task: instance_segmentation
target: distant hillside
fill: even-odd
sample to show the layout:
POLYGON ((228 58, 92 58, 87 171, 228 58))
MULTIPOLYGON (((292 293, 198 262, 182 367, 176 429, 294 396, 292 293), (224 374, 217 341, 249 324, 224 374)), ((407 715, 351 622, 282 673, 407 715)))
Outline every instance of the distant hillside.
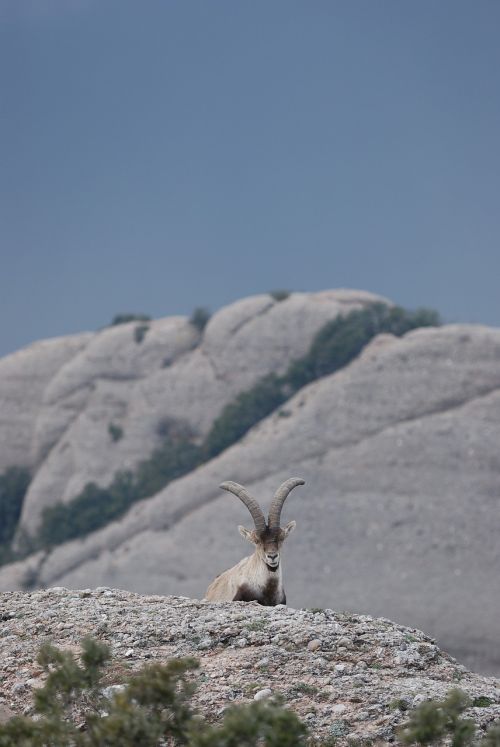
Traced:
MULTIPOLYGON (((298 528, 285 547, 284 573, 288 599, 291 606, 329 607, 383 615, 425 629, 471 667, 500 672, 498 621, 500 610, 500 487, 500 330, 461 325, 380 335, 332 373, 321 369, 321 355, 333 338, 316 337, 325 324, 383 299, 356 291, 332 291, 316 294, 293 294, 281 301, 269 296, 251 297, 219 311, 202 330, 182 317, 120 325, 93 334, 40 343, 0 361, 1 443, 11 442, 1 455, 2 467, 25 466, 33 472, 17 530, 17 546, 39 530, 44 509, 70 501, 96 483, 86 505, 107 507, 125 495, 138 474, 154 488, 160 471, 181 453, 187 471, 105 527, 0 569, 0 588, 20 588, 23 584, 80 587, 111 585, 144 592, 202 596, 210 579, 248 552, 235 526, 252 522, 238 500, 218 490, 221 480, 232 479, 244 484, 266 505, 278 484, 292 474, 303 476, 307 486, 288 500, 283 517, 297 519, 298 528), (244 415, 249 396, 261 382, 257 404, 265 416, 247 433, 199 457, 226 407, 244 415), (306 364, 316 343, 315 373, 312 378, 306 364), (113 482, 119 471, 124 474, 118 490, 113 482)), ((335 354, 341 356, 341 331, 337 330, 335 354)), ((60 526, 74 518, 61 513, 60 526)))

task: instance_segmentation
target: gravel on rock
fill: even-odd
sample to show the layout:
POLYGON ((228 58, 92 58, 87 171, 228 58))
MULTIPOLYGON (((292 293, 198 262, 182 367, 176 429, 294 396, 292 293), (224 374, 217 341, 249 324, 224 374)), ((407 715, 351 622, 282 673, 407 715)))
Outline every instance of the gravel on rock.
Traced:
POLYGON ((145 596, 103 587, 95 590, 73 591, 59 587, 31 592, 5 592, 0 594, 0 721, 12 714, 32 714, 33 690, 43 684, 44 673, 35 661, 40 644, 49 641, 66 650, 78 651, 81 639, 90 635, 110 645, 115 661, 105 685, 112 693, 122 664, 122 672, 138 669, 148 662, 166 662, 173 657, 195 656, 201 663, 194 703, 207 718, 219 719, 227 705, 278 696, 306 722, 312 735, 323 740, 335 736, 340 746, 354 739, 390 740, 395 728, 408 718, 405 710, 426 699, 444 697, 450 689, 458 686, 478 702, 487 702, 488 706, 471 708, 467 714, 482 730, 500 717, 500 680, 470 673, 422 632, 371 616, 283 607, 263 607, 255 603, 212 603, 181 597, 145 596))

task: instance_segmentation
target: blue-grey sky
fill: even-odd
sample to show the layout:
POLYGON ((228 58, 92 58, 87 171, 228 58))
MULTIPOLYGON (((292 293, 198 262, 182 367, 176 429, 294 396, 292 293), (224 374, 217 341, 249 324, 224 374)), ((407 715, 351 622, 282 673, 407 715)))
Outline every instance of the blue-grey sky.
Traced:
POLYGON ((330 287, 355 287, 381 293, 408 307, 426 305, 439 309, 447 320, 500 324, 500 3, 496 0, 179 0, 0 0, 0 355, 39 338, 99 328, 120 311, 146 312, 155 317, 188 312, 200 304, 213 310, 241 296, 276 288, 315 290, 330 287))

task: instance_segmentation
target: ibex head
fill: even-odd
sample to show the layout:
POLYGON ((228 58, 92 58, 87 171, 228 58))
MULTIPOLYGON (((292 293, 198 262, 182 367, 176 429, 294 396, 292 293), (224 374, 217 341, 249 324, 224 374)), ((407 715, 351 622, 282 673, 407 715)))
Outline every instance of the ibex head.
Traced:
POLYGON ((238 527, 240 533, 243 537, 256 546, 256 552, 267 566, 270 571, 277 571, 280 563, 280 549, 285 539, 294 529, 296 525, 295 521, 289 522, 284 528, 280 527, 280 518, 283 505, 291 490, 297 486, 303 485, 305 481, 300 478, 290 478, 279 487, 274 496, 270 509, 267 523, 260 507, 256 500, 250 496, 244 487, 232 481, 223 482, 219 487, 236 495, 247 507, 254 521, 255 528, 251 531, 242 526, 238 527))

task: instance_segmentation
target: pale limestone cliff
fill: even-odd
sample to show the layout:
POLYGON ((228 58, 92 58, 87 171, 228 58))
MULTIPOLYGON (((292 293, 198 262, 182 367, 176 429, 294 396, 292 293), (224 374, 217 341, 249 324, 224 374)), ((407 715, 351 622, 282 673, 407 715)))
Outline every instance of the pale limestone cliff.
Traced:
POLYGON ((225 405, 267 373, 284 371, 291 361, 306 352, 315 333, 327 320, 382 298, 362 291, 335 290, 309 294, 296 292, 280 303, 267 294, 244 299, 222 309, 213 316, 202 335, 186 318, 173 317, 145 323, 135 322, 107 328, 95 333, 37 343, 0 361, 0 466, 25 465, 37 467, 23 507, 21 527, 30 533, 35 530, 45 507, 70 499, 79 493, 87 482, 94 481, 103 486, 109 484, 117 470, 133 467, 160 443, 158 425, 167 418, 181 419, 202 437, 225 405), (110 423, 122 428, 123 438, 113 443, 108 430, 110 423), (141 341, 137 341, 137 330, 144 327, 141 341))
MULTIPOLYGON (((283 519, 297 519, 298 527, 284 549, 284 576, 289 604, 377 613, 427 630, 471 668, 500 672, 498 621, 500 614, 500 459, 500 330, 477 326, 455 325, 413 332, 400 339, 385 335, 374 340, 361 356, 341 371, 311 384, 217 458, 171 484, 154 497, 135 505, 125 517, 87 538, 58 547, 47 557, 39 556, 0 570, 0 589, 18 588, 31 568, 36 568, 41 584, 75 587, 111 585, 147 593, 171 593, 202 596, 211 578, 241 558, 249 549, 238 535, 236 525, 251 522, 240 502, 217 488, 222 480, 233 479, 246 485, 265 505, 280 482, 293 474, 305 478, 306 486, 288 499, 283 519)), ((257 334, 268 340, 259 325, 273 314, 286 316, 286 301, 259 314, 258 298, 241 303, 253 305, 251 320, 229 335, 226 309, 215 316, 200 347, 178 358, 181 367, 212 352, 225 383, 218 391, 213 378, 201 378, 204 389, 213 383, 207 408, 220 391, 235 386, 232 376, 250 342, 228 349, 226 357, 215 341, 229 338, 233 345, 256 324, 257 334)), ((314 309, 329 304, 328 294, 314 294, 314 309)), ((270 341, 263 361, 271 360, 276 345, 270 341)), ((262 374, 267 371, 258 355, 252 365, 262 374)), ((191 415, 202 433, 208 426, 191 415)), ((186 397, 186 411, 195 412, 194 404, 186 397)), ((307 346, 296 347, 291 358, 303 353, 307 346)), ((290 307, 302 300, 289 299, 290 307)))

